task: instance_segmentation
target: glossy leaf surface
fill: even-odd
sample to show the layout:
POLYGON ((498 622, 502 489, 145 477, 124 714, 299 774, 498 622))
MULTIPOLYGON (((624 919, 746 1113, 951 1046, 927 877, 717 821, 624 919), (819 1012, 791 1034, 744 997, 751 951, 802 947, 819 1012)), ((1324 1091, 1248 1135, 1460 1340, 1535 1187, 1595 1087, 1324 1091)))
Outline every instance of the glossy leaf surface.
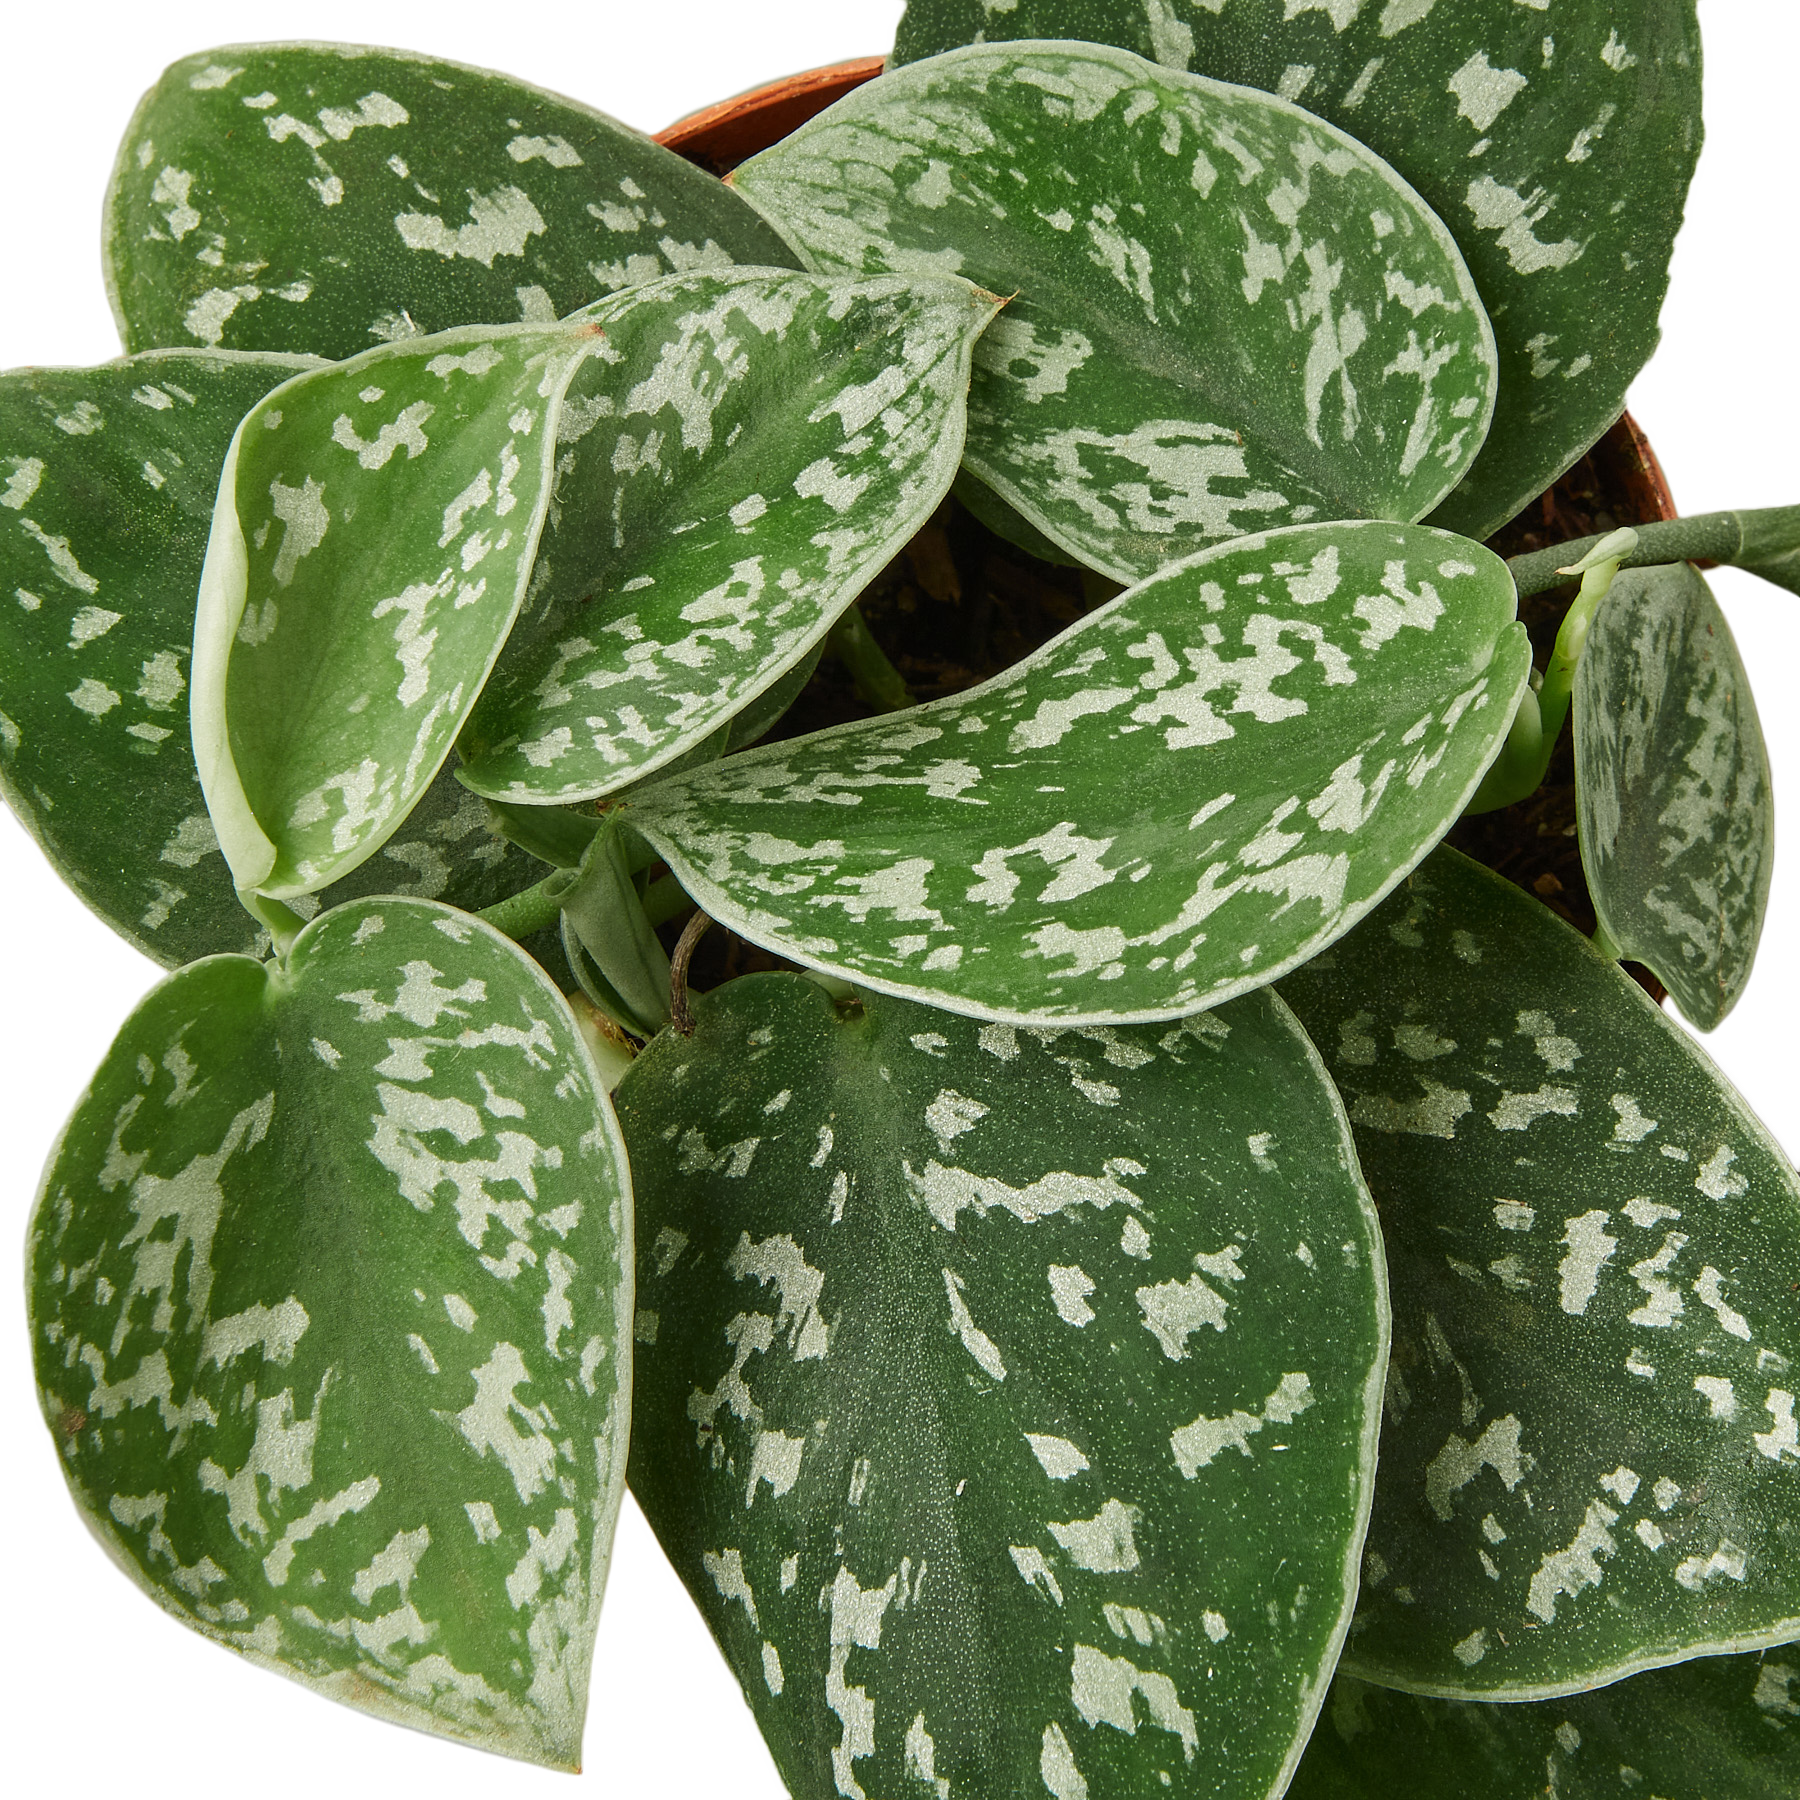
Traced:
POLYGON ((561 395, 573 367, 600 340, 597 326, 577 321, 558 327, 472 328, 377 350, 296 379, 257 406, 241 424, 223 470, 195 625, 194 748, 209 809, 237 887, 281 897, 315 892, 367 859, 391 835, 442 764, 517 614, 546 507, 561 395))
POLYGON ((1364 913, 1453 823, 1507 729, 1529 662, 1505 567, 1483 548, 1425 528, 1353 523, 1291 529, 1218 546, 1121 595, 991 682, 962 695, 749 753, 639 793, 630 816, 700 906, 751 940, 859 983, 983 1017, 1097 1022, 1178 1017, 1258 986, 1322 948, 1364 913))
POLYGON ((499 800, 569 802, 615 791, 688 752, 814 650, 839 614, 928 517, 949 486, 961 454, 971 346, 999 303, 958 280, 729 273, 683 276, 603 302, 591 311, 606 340, 574 378, 564 407, 555 501, 526 606, 462 739, 466 785, 499 800))
POLYGON ((731 1661, 795 1800, 924 1790, 981 1794, 1277 1793, 1321 1698, 1354 1587, 1386 1339, 1380 1247, 1336 1099, 1288 1011, 1267 994, 1171 1027, 1022 1032, 881 998, 842 1014, 815 984, 768 974, 734 982, 699 1001, 693 1038, 664 1034, 636 1062, 616 1093, 638 1190, 641 1265, 632 1487, 731 1661))
POLYGON ((792 263, 792 253, 746 205, 686 161, 594 110, 499 74, 397 51, 324 44, 233 46, 176 61, 141 102, 122 143, 107 206, 107 272, 115 311, 128 349, 187 343, 255 350, 304 350, 338 360, 385 342, 477 322, 552 321, 610 291, 688 268, 792 263))
POLYGON ((299 936, 283 971, 236 956, 203 960, 153 990, 124 1028, 58 1144, 32 1225, 29 1292, 41 1403, 78 1505, 114 1558, 158 1603, 207 1636, 345 1702, 410 1725, 558 1767, 577 1763, 593 1633, 622 1478, 629 1400, 630 1225, 622 1149, 572 1017, 534 965, 497 933, 451 910, 412 900, 363 900, 326 914, 299 936))
POLYGON ((1711 1030, 1730 1012, 1748 980, 1764 918, 1773 868, 1774 824, 1771 776, 1751 686, 1723 614, 1698 570, 1684 563, 1621 572, 1590 628, 1573 692, 1573 722, 1582 860, 1599 919, 1623 954, 1653 969, 1694 1024, 1711 1030))
POLYGON ((1547 1793, 1570 1800, 1789 1800, 1800 1787, 1800 1655, 1779 1651, 1761 1656, 1703 1658, 1556 1701, 1506 1705, 1429 1699, 1338 1678, 1289 1793, 1291 1800, 1441 1800, 1452 1793, 1470 1800, 1528 1800, 1547 1793))
POLYGON ((1389 161, 1439 215, 1455 237, 1493 322, 1500 355, 1500 404, 1477 462, 1431 522, 1484 538, 1548 485, 1612 424, 1623 408, 1628 385, 1655 347, 1671 249, 1700 145, 1700 44, 1693 0, 1556 0, 1553 12, 1531 0, 1024 0, 1003 9, 973 0, 910 0, 894 54, 904 63, 973 41, 1070 37, 1117 44, 1166 66, 1274 92, 1330 120, 1389 161))
POLYGON ((1791 1285, 1800 1263, 1800 1184, 1786 1158, 1688 1038, 1626 976, 1529 895, 1451 851, 1441 851, 1355 933, 1282 985, 1343 1093, 1386 1239, 1394 1286, 1394 1350, 1363 1588, 1344 1671, 1415 1691, 1534 1700, 1701 1653, 1748 1649, 1800 1636, 1800 1437, 1795 1415, 1800 1319, 1791 1285))
POLYGON ((1110 47, 1042 44, 969 48, 870 82, 735 172, 733 180, 819 270, 954 272, 1015 300, 978 347, 969 416, 968 467, 1036 526, 1087 564, 1128 582, 1222 537, 1324 517, 1420 518, 1446 495, 1475 456, 1494 401, 1493 337, 1465 266, 1443 227, 1393 171, 1353 139, 1281 100, 1170 71, 1110 47))

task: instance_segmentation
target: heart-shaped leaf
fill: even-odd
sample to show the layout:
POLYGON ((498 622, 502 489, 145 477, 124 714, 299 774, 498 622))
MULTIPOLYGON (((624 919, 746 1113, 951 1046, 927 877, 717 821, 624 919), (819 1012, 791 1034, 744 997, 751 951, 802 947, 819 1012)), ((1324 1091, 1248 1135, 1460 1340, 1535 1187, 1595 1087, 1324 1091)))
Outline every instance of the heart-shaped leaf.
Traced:
POLYGON ((1040 530, 1093 567, 1128 582, 1222 537, 1323 517, 1416 520, 1439 503, 1469 467, 1486 429, 1496 390, 1493 335, 1466 268, 1442 224, 1393 170, 1352 138, 1282 100, 1164 69, 1126 52, 1090 44, 971 47, 869 82, 734 173, 734 181, 818 270, 954 272, 1016 299, 979 346, 969 408, 968 466, 1040 530))
POLYGON ((606 347, 573 378, 564 408, 555 502, 527 604, 461 741, 466 784, 498 800, 567 802, 613 792, 686 753, 816 648, 837 617, 942 501, 961 456, 971 346, 1000 303, 954 279, 832 279, 765 272, 683 276, 600 303, 588 316, 605 327, 606 347))
POLYGON ((194 749, 209 809, 238 889, 281 897, 315 892, 368 858, 395 830, 443 762, 517 614, 547 504, 562 392, 576 364, 601 342, 601 328, 583 317, 555 327, 475 327, 379 349, 294 379, 247 414, 226 458, 199 597, 193 678, 194 749))
POLYGON ((892 59, 902 64, 978 40, 1075 38, 1117 44, 1166 66, 1279 94, 1330 120, 1389 161, 1443 219, 1466 259, 1499 341, 1500 401, 1477 461, 1431 522, 1484 538, 1541 491, 1607 429, 1623 409, 1627 387, 1654 348, 1672 246, 1700 144, 1700 47, 1694 0, 1556 0, 1553 17, 1535 0, 1232 0, 1022 0, 1003 8, 978 0, 909 0, 892 59))
POLYGON ((750 208, 692 165, 604 115, 506 76, 409 53, 343 45, 233 46, 176 61, 144 98, 124 137, 107 199, 108 286, 128 349, 183 343, 349 357, 375 344, 471 323, 554 320, 612 290, 692 267, 793 263, 792 253, 750 208))
POLYGON ((1622 972, 1526 893, 1446 849, 1349 938, 1282 984, 1344 1094, 1387 1244, 1394 1285, 1394 1352, 1361 1603, 1343 1666, 1349 1674, 1422 1692, 1528 1700, 1564 1694, 1696 1654, 1748 1649, 1800 1637, 1800 1437, 1795 1415, 1800 1318, 1791 1284, 1800 1265, 1800 1184, 1790 1163, 1689 1039, 1622 972))
MULTIPOLYGON (((252 950, 265 935, 237 902, 195 773, 188 716, 188 672, 197 591, 220 470, 238 419, 271 388, 311 364, 300 358, 164 350, 90 370, 20 370, 0 378, 0 590, 17 605, 0 605, 0 792, 79 896, 133 945, 171 969, 208 953, 252 950)), ((532 864, 491 830, 480 802, 442 773, 382 853, 322 896, 327 906, 365 891, 411 894, 475 910, 533 881, 532 864)))
POLYGON ((573 1018, 538 969, 500 934, 446 907, 395 899, 355 901, 313 922, 280 967, 213 957, 166 980, 132 1014, 59 1142, 33 1219, 28 1292, 41 1401, 77 1504, 116 1562, 160 1604, 205 1635, 338 1699, 413 1726, 558 1767, 577 1763, 592 1640, 622 1480, 629 1398, 630 1223, 622 1148, 573 1018))
POLYGON ((1317 952, 1370 908, 1455 820, 1504 737, 1530 665, 1505 566, 1481 547, 1426 528, 1355 522, 1264 533, 1199 554, 1126 592, 985 686, 922 707, 753 751, 634 795, 630 817, 702 907, 751 940, 864 985, 988 1018, 1099 1022, 1178 1017, 1258 986, 1317 952))
POLYGON ((1294 1800, 1511 1800, 1532 1793, 1572 1800, 1791 1800, 1800 1782, 1800 1656, 1702 1657, 1589 1692, 1534 1704, 1493 1704, 1424 1698, 1339 1677, 1288 1794, 1294 1800))
POLYGON ((1168 1028, 1021 1032, 884 999, 843 1013, 810 981, 771 974, 736 981, 699 1002, 695 1036, 656 1039, 616 1092, 642 1211, 632 1488, 731 1661, 795 1800, 925 1790, 974 1795, 1176 1793, 1250 1797, 1279 1792, 1321 1700, 1353 1591, 1386 1341, 1380 1245, 1335 1096, 1287 1010, 1267 994, 1168 1028))
POLYGON ((1620 572, 1611 586, 1587 636, 1572 699, 1582 862, 1600 923, 1622 953, 1654 970, 1690 1021, 1710 1031, 1729 1013, 1747 983, 1760 935, 1772 876, 1774 820, 1770 772, 1751 687, 1724 616, 1697 569, 1684 563, 1620 572))

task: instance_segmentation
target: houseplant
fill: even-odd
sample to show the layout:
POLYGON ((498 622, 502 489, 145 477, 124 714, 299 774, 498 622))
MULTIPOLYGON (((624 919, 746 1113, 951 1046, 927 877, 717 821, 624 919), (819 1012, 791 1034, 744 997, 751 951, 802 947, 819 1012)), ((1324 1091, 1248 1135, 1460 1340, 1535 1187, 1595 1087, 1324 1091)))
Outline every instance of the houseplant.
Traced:
MULTIPOLYGON (((801 1322, 798 1317, 794 1323, 794 1328, 796 1328, 796 1335, 801 1329, 801 1322)), ((954 1314, 954 1294, 952 1294, 952 1314, 954 1314)), ((848 1721, 846 1721, 846 1733, 848 1733, 848 1721)), ((1129 1699, 1127 1699, 1127 1708, 1129 1708, 1129 1699)), ((952 1136, 954 1136, 954 1132, 952 1132, 952 1136)), ((965 1341, 967 1341, 967 1337, 965 1337, 965 1341)), ((993 1348, 991 1344, 989 1348, 993 1348)), ((754 1487, 754 1483, 752 1483, 752 1487, 754 1487)))

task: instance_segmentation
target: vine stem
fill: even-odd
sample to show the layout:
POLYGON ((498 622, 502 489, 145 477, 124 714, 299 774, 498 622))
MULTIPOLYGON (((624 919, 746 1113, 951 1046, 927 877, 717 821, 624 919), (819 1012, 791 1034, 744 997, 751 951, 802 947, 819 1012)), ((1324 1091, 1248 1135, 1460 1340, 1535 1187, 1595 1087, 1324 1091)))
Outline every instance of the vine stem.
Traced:
POLYGON ((857 694, 865 703, 885 712, 901 710, 913 705, 913 698, 903 678, 873 636, 857 608, 853 604, 832 627, 828 639, 831 648, 852 676, 857 694))
POLYGON ((684 927, 670 960, 670 1008, 672 1025, 677 1034, 687 1038, 693 1034, 694 1024, 688 1003, 687 975, 693 952, 712 921, 703 911, 697 909, 684 927))
MULTIPOLYGON (((1636 548, 1620 560, 1621 568, 1685 561, 1731 562, 1742 546, 1742 530, 1737 514, 1717 512, 1636 526, 1636 548)), ((1607 534, 1599 534, 1514 557, 1507 562, 1521 600, 1553 589, 1567 581, 1572 568, 1606 540, 1607 534)))
POLYGON ((1558 573, 1564 576, 1580 573, 1581 586, 1562 623, 1542 681, 1522 694, 1506 742, 1466 811, 1470 815, 1495 810, 1525 798, 1542 784, 1570 709, 1574 680, 1595 614, 1624 561, 1632 556, 1639 540, 1637 532, 1627 527, 1595 540, 1585 555, 1558 573))
POLYGON ((478 912, 474 915, 516 942, 556 925, 561 912, 561 902, 573 884, 573 871, 558 868, 542 881, 478 912))

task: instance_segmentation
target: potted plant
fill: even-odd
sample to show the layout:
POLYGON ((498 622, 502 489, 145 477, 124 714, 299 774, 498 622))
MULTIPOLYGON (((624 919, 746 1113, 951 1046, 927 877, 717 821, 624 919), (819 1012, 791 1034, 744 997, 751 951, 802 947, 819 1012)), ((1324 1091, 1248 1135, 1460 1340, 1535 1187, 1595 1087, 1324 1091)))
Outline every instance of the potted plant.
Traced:
POLYGON ((1450 1780, 1471 1729, 1528 1769, 1618 1747, 1661 1784, 1789 1781, 1787 1665, 1755 1654, 1794 1636, 1793 1168, 1729 1089, 1612 964, 1633 956, 1706 1028, 1742 991, 1768 892, 1767 772, 1748 682, 1693 558, 1795 584, 1792 507, 1643 523, 1502 561, 1479 543, 1594 439, 1645 353, 1696 136, 1697 42, 1680 6, 1485 41, 1419 7, 1300 23, 1274 40, 1122 7, 1108 45, 924 5, 908 15, 890 71, 717 183, 568 102, 452 63, 300 46, 211 53, 174 65, 129 126, 109 198, 108 278, 133 356, 109 369, 10 376, 8 796, 89 905, 176 971, 129 1019, 51 1158, 28 1251, 38 1395, 78 1504, 139 1585, 206 1636, 375 1713, 552 1766, 572 1765, 629 1433, 632 1487, 715 1631, 796 1794, 911 1780, 948 1791, 1314 1791, 1450 1780), (956 482, 960 504, 1008 542, 1088 572, 1071 628, 984 684, 912 707, 853 605, 956 482), (1440 842, 1461 817, 1532 805, 1572 712, 1575 821, 1596 943, 1440 842), (804 736, 781 724, 826 647, 882 712, 804 736), (710 920, 787 964, 695 993, 687 970, 710 920), (1515 614, 1572 574, 1581 584, 1537 649, 1515 614), (1589 256, 1637 277, 1600 290, 1563 274, 1589 256))

